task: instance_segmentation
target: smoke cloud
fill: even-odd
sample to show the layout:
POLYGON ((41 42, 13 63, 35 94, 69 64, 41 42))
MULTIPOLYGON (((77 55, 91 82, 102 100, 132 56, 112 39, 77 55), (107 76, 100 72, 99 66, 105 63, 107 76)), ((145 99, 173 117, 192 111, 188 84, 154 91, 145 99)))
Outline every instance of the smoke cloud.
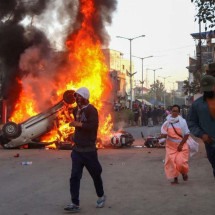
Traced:
MULTIPOLYGON (((64 44, 67 37, 80 27, 81 16, 79 10, 81 0, 66 0, 62 1, 56 0, 0 0, 0 76, 2 76, 2 89, 0 89, 0 97, 7 99, 11 113, 20 95, 21 90, 27 87, 25 85, 30 85, 32 90, 35 94, 35 98, 41 98, 40 96, 46 92, 48 101, 51 94, 53 94, 57 86, 57 72, 62 71, 58 69, 67 64, 66 55, 61 53, 66 51, 64 44), (44 82, 44 89, 38 89, 37 85, 38 82, 44 82)), ((102 44, 108 44, 109 38, 104 26, 111 23, 111 18, 112 14, 116 8, 116 0, 94 0, 96 9, 96 12, 93 19, 93 25, 101 40, 102 44)), ((47 101, 41 102, 41 106, 47 106, 47 101)))

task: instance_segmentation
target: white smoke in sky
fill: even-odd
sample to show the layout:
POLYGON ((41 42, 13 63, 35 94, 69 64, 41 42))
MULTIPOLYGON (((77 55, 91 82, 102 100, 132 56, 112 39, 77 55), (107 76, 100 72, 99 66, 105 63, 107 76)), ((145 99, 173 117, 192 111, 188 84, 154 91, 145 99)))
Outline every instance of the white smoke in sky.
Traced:
POLYGON ((32 25, 44 32, 49 40, 50 43, 53 49, 60 50, 64 50, 65 48, 65 40, 68 35, 68 33, 73 31, 73 27, 76 20, 76 16, 78 11, 79 1, 77 0, 65 0, 62 2, 58 0, 52 0, 44 11, 45 12, 37 16, 30 17, 28 16, 23 19, 21 23, 26 26, 31 25, 32 25))

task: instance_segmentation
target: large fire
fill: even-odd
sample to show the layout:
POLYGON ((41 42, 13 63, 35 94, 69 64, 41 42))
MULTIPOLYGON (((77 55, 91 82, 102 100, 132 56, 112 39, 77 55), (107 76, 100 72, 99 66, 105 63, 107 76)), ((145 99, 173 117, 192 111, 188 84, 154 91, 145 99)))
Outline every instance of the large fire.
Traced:
MULTIPOLYGON (((112 123, 111 115, 104 112, 102 112, 108 108, 104 106, 103 101, 109 97, 111 91, 111 87, 108 78, 108 69, 106 65, 103 53, 101 49, 102 45, 98 35, 93 26, 93 21, 95 18, 96 11, 95 4, 95 0, 80 0, 79 12, 82 16, 82 22, 80 23, 80 27, 67 37, 65 44, 69 53, 69 66, 61 68, 58 72, 58 83, 48 83, 45 87, 41 79, 37 81, 38 88, 43 89, 45 95, 47 86, 51 88, 56 88, 56 94, 53 99, 51 94, 49 101, 53 105, 62 98, 63 93, 67 90, 76 89, 83 86, 87 87, 90 92, 90 103, 96 106, 99 112, 100 121, 99 134, 100 137, 110 135, 112 128, 112 123)), ((19 123, 39 113, 38 104, 43 98, 42 94, 40 98, 35 98, 34 88, 29 84, 24 84, 23 89, 10 120, 19 123)), ((51 141, 57 139, 62 140, 66 138, 71 131, 71 129, 68 125, 68 116, 65 111, 60 111, 57 121, 57 126, 45 137, 44 141, 51 141)), ((28 81, 24 83, 31 83, 34 77, 28 77, 28 81)), ((22 86, 22 81, 19 82, 22 86)))

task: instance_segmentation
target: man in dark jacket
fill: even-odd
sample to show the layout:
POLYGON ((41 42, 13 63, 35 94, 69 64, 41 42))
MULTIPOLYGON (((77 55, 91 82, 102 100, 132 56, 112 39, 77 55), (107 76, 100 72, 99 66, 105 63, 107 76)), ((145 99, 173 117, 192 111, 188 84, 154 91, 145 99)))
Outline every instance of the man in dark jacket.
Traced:
POLYGON ((63 209, 72 212, 78 212, 80 209, 79 194, 80 186, 80 182, 82 175, 84 166, 88 170, 93 180, 96 191, 98 199, 95 206, 99 208, 104 207, 105 199, 102 178, 101 179, 102 168, 98 160, 96 145, 97 133, 99 121, 98 120, 98 114, 97 110, 93 105, 89 104, 89 91, 86 87, 81 87, 75 92, 75 96, 77 105, 73 111, 74 120, 69 125, 75 127, 74 140, 74 146, 73 150, 71 154, 72 164, 72 168, 70 181, 70 185, 71 201, 73 202, 63 209))
POLYGON ((205 144, 205 147, 208 159, 211 164, 213 169, 213 174, 215 178, 215 77, 209 75, 205 75, 202 79, 201 81, 201 85, 203 93, 203 96, 194 101, 189 111, 187 119, 188 126, 191 133, 198 137, 202 139, 205 144))

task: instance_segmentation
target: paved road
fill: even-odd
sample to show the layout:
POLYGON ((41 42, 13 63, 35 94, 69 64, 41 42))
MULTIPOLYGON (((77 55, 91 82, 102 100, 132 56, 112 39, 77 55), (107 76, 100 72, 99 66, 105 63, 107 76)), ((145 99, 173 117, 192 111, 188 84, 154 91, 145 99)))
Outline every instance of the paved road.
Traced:
MULTIPOLYGON (((133 147, 121 149, 99 149, 99 157, 103 167, 103 175, 105 191, 107 196, 106 208, 100 209, 95 208, 96 197, 92 181, 87 172, 84 172, 81 184, 81 210, 80 214, 93 215, 95 214, 102 215, 186 215, 190 214, 197 215, 213 215, 215 212, 214 202, 215 190, 215 183, 212 174, 211 168, 206 157, 204 147, 201 145, 199 153, 190 160, 190 165, 189 182, 184 182, 180 179, 180 185, 172 185, 166 180, 163 169, 163 160, 165 153, 165 149, 153 148, 155 149, 133 147)), ((64 150, 6 150, 0 149, 0 182, 1 186, 0 195, 0 215, 51 215, 68 214, 63 211, 63 207, 69 202, 69 180, 71 164, 70 157, 70 151, 64 150), (32 165, 24 166, 20 165, 21 161, 33 161, 32 165), (20 157, 16 158, 13 156, 19 153, 20 157)), ((136 140, 134 144, 136 146, 144 143, 139 132, 143 131, 145 135, 150 134, 159 133, 159 127, 131 127, 125 129, 132 133, 136 140)))

